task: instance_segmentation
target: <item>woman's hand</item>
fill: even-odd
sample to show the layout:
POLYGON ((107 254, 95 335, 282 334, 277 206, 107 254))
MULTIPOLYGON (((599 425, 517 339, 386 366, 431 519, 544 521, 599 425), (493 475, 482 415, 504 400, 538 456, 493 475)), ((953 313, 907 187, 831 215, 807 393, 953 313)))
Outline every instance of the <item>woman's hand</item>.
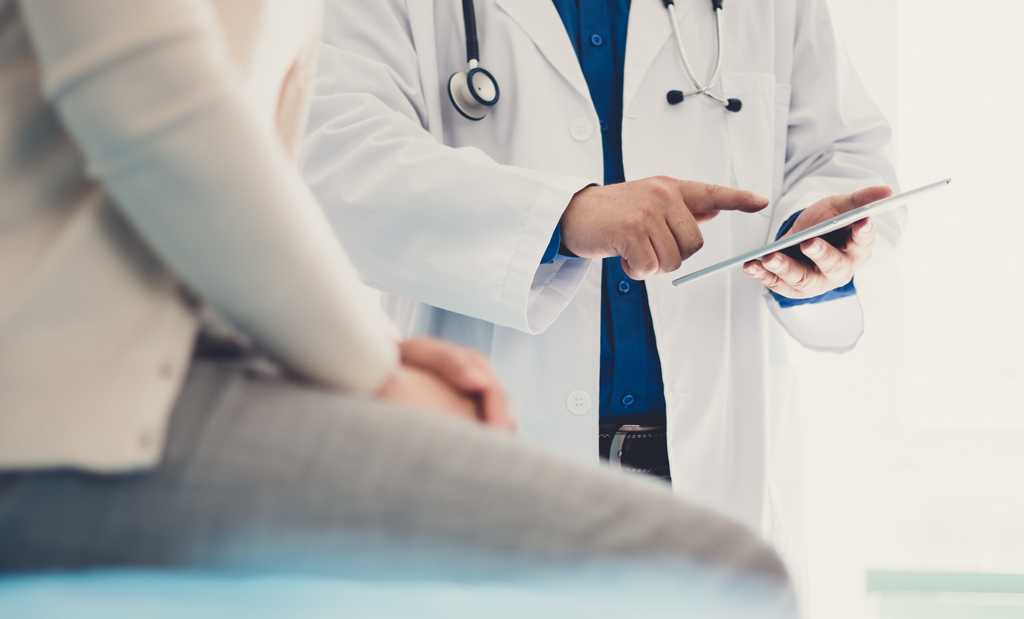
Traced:
POLYGON ((401 367, 377 392, 378 397, 391 402, 438 411, 479 421, 487 425, 512 430, 516 428, 515 422, 509 415, 504 391, 486 359, 477 352, 430 338, 414 338, 400 343, 401 367))

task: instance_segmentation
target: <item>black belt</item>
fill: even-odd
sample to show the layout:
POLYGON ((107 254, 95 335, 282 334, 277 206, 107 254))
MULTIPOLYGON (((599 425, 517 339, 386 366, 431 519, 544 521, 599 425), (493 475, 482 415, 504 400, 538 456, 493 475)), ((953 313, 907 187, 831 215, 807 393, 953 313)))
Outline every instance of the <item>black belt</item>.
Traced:
POLYGON ((599 443, 600 457, 613 465, 628 470, 647 474, 667 481, 671 481, 668 457, 667 434, 665 425, 653 426, 629 425, 602 425, 599 430, 599 443))

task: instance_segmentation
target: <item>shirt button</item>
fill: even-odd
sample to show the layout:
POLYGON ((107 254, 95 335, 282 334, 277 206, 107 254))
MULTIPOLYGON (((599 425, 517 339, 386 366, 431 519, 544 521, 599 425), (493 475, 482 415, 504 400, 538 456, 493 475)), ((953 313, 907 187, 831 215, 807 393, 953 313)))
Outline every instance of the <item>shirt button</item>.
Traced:
POLYGON ((591 399, 589 394, 584 391, 573 391, 568 396, 566 404, 567 410, 574 415, 586 415, 591 410, 591 399))
POLYGON ((635 397, 631 394, 627 394, 622 397, 621 402, 624 406, 628 407, 632 406, 635 402, 635 397))
POLYGON ((598 47, 604 44, 603 37, 599 34, 594 33, 591 37, 590 40, 593 46, 598 47))
POLYGON ((619 280, 617 287, 619 293, 624 295, 629 293, 631 289, 631 284, 626 280, 619 280))
POLYGON ((576 141, 583 142, 589 140, 593 133, 593 125, 589 120, 582 118, 578 118, 570 125, 570 134, 576 141))

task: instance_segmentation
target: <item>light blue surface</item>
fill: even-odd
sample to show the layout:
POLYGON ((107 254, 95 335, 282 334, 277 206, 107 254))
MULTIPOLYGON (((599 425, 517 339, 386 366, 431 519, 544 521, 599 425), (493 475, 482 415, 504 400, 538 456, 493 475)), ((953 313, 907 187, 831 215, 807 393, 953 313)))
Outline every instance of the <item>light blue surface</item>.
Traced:
POLYGON ((81 619, 200 617, 347 617, 388 617, 513 619, 632 617, 652 618, 689 616, 710 619, 792 616, 782 607, 754 596, 741 603, 742 595, 711 595, 706 583, 690 592, 649 583, 639 586, 589 585, 577 579, 552 579, 528 585, 359 582, 321 578, 134 571, 130 572, 91 572, 0 578, 0 617, 73 617, 81 619))
POLYGON ((1024 574, 876 570, 868 572, 866 582, 869 595, 874 599, 879 619, 1024 619, 1024 574))

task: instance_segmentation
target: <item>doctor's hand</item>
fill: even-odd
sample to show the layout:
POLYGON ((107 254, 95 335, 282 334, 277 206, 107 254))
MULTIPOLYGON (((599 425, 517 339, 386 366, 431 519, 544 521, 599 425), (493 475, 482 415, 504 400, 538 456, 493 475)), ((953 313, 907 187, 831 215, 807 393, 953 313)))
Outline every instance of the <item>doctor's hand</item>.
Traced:
POLYGON ((666 177, 652 177, 630 182, 584 188, 573 197, 561 220, 562 241, 565 248, 581 258, 621 257, 623 270, 631 278, 641 280, 660 272, 666 273, 677 270, 684 261, 701 249, 704 240, 697 224, 711 219, 723 210, 736 210, 751 213, 765 208, 769 200, 749 192, 718 186, 666 177))
POLYGON ((486 359, 477 352, 431 338, 413 338, 400 343, 401 367, 377 393, 378 397, 394 403, 455 415, 507 430, 516 430, 516 424, 509 414, 504 390, 486 359))
MULTIPOLYGON (((870 257, 876 236, 870 219, 863 219, 840 231, 841 244, 835 245, 822 238, 811 239, 799 245, 799 250, 806 258, 801 260, 779 252, 746 263, 743 268, 746 273, 777 294, 793 299, 803 299, 818 296, 848 284, 856 272, 870 257)), ((888 197, 892 194, 892 189, 882 186, 863 189, 852 194, 835 196, 819 201, 802 212, 784 238, 842 213, 888 197)))

